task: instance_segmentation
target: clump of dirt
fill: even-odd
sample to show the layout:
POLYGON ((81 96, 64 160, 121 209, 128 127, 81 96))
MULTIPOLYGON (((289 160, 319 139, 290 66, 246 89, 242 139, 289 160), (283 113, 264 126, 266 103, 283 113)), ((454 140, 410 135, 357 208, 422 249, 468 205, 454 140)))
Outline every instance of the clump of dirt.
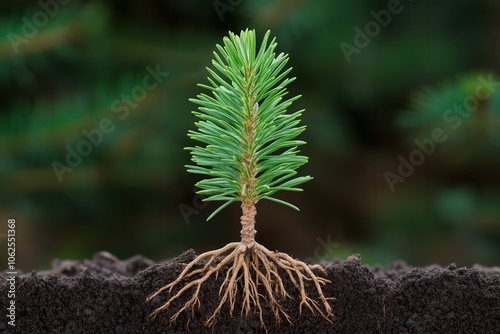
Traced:
MULTIPOLYGON (((54 261, 52 270, 46 272, 25 274, 16 277, 16 327, 8 326, 6 316, 0 318, 0 333, 121 333, 235 333, 248 334, 265 333, 257 314, 242 319, 236 306, 233 318, 229 316, 229 306, 223 309, 212 330, 204 327, 204 320, 212 314, 219 301, 219 287, 225 276, 224 272, 204 283, 200 296, 200 307, 181 315, 174 324, 168 324, 169 316, 179 309, 187 299, 187 294, 180 298, 167 311, 151 321, 148 316, 168 299, 170 293, 163 293, 147 304, 145 299, 159 288, 176 279, 184 266, 195 258, 197 253, 190 249, 173 260, 158 264, 139 255, 122 261, 105 252, 97 253, 92 260, 78 261, 54 261)), ((292 325, 285 321, 277 324, 270 308, 263 316, 269 333, 458 333, 500 333, 500 268, 489 268, 478 266, 471 268, 457 268, 453 264, 445 268, 434 266, 419 268, 408 267, 404 262, 394 262, 389 269, 361 265, 359 257, 351 256, 348 260, 322 264, 331 283, 323 287, 324 296, 337 298, 331 303, 335 317, 331 323, 304 310, 302 316, 298 314, 300 299, 282 301, 292 320, 292 325)), ((1 308, 5 310, 9 301, 7 297, 8 283, 3 278, 0 286, 1 308)), ((281 276, 288 291, 296 291, 293 284, 286 276, 281 276)), ((311 285, 307 292, 314 297, 315 289, 311 285)))

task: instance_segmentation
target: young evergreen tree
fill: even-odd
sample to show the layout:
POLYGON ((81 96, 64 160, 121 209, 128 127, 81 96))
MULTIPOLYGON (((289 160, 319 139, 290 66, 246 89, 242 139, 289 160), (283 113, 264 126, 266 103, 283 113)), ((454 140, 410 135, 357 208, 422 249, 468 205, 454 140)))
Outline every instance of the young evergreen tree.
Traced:
POLYGON ((231 33, 224 40, 224 46, 217 45, 218 53, 214 52, 213 69, 206 68, 210 74, 209 85, 198 85, 212 94, 201 94, 191 101, 199 106, 198 111, 193 112, 199 119, 196 131, 189 131, 189 136, 202 146, 188 147, 195 165, 187 166, 189 172, 200 174, 207 177, 196 184, 199 194, 207 196, 206 200, 224 202, 208 219, 233 202, 241 202, 241 241, 230 243, 220 249, 201 254, 185 267, 176 280, 161 288, 147 299, 150 300, 166 290, 170 292, 176 287, 181 286, 164 304, 153 312, 153 317, 167 308, 184 293, 192 293, 191 299, 171 317, 172 322, 183 312, 199 304, 198 296, 203 283, 220 272, 222 268, 228 267, 221 289, 221 301, 206 322, 206 326, 212 324, 227 301, 232 316, 238 295, 238 290, 242 289, 241 316, 247 316, 254 310, 258 312, 263 327, 263 303, 267 302, 279 322, 283 317, 290 321, 289 314, 277 300, 291 297, 284 285, 280 273, 288 276, 297 289, 300 300, 300 312, 305 308, 329 320, 333 315, 328 300, 324 295, 321 286, 331 281, 315 275, 314 270, 324 273, 324 269, 318 265, 311 266, 284 253, 271 251, 255 241, 256 203, 265 199, 284 204, 298 210, 294 205, 274 197, 279 190, 302 191, 297 186, 311 179, 311 176, 296 176, 296 169, 307 162, 307 157, 299 155, 298 146, 306 143, 295 138, 306 128, 299 125, 302 110, 287 114, 287 109, 300 95, 284 100, 288 92, 286 86, 296 78, 286 78, 292 68, 284 69, 289 57, 282 53, 275 55, 275 38, 268 44, 270 32, 266 33, 258 50, 254 31, 246 29, 239 36, 231 33), (314 299, 305 292, 306 283, 312 283, 318 292, 314 299), (227 254, 221 261, 217 257, 227 254))

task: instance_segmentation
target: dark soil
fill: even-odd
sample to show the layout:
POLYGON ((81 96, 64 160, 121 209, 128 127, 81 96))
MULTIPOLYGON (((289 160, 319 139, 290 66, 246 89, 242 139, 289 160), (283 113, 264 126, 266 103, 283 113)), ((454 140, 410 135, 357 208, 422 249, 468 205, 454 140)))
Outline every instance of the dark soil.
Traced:
MULTIPOLYGON (((171 261, 159 264, 140 256, 121 261, 106 252, 97 254, 93 259, 81 262, 73 261, 54 261, 52 271, 19 275, 16 279, 16 328, 9 326, 5 316, 0 317, 0 333, 121 333, 211 333, 266 333, 261 329, 257 314, 241 320, 237 309, 234 316, 230 316, 228 307, 223 309, 213 330, 207 330, 203 325, 204 319, 211 314, 219 301, 218 288, 225 274, 205 282, 201 295, 201 306, 191 314, 183 314, 175 324, 169 326, 166 322, 170 314, 180 307, 186 298, 182 298, 165 314, 160 315, 154 320, 148 320, 148 315, 167 298, 168 294, 161 295, 150 303, 145 303, 146 297, 162 286, 176 278, 183 266, 195 257, 195 251, 189 250, 171 261)), ((283 301, 291 316, 293 325, 283 322, 277 325, 272 314, 265 314, 268 333, 468 333, 500 333, 500 268, 486 268, 478 266, 470 269, 464 268, 431 266, 424 268, 412 268, 401 262, 393 263, 389 270, 361 265, 358 257, 354 256, 346 261, 323 264, 332 283, 324 287, 325 296, 337 298, 332 302, 335 318, 332 323, 311 315, 307 310, 299 317, 297 302, 293 300, 283 301)), ((7 284, 4 278, 1 283, 1 308, 4 315, 7 305, 7 284)), ((296 293, 290 281, 285 280, 289 291, 296 293)), ((309 293, 314 296, 314 289, 310 289, 309 293)))

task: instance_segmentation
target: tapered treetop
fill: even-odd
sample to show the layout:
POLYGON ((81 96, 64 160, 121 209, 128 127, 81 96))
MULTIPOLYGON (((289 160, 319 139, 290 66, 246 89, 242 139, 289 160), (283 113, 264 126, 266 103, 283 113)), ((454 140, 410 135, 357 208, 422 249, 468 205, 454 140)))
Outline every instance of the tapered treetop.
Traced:
POLYGON ((296 169, 307 162, 307 157, 299 155, 297 147, 306 143, 295 138, 304 130, 306 126, 299 126, 302 110, 287 114, 287 109, 300 95, 283 101, 288 92, 286 86, 296 78, 286 78, 292 68, 284 69, 289 55, 275 53, 276 43, 274 38, 268 45, 269 30, 265 35, 258 50, 255 31, 246 29, 239 36, 231 33, 223 40, 224 46, 216 45, 218 52, 214 52, 213 68, 207 68, 209 85, 202 84, 198 85, 209 90, 209 94, 202 93, 189 101, 199 105, 198 110, 193 112, 200 120, 195 123, 198 129, 189 132, 188 136, 204 145, 185 148, 192 153, 192 161, 197 165, 187 165, 188 171, 208 176, 195 185, 200 189, 199 194, 208 196, 206 201, 225 201, 222 205, 207 218, 209 219, 232 202, 240 201, 247 206, 254 206, 260 199, 266 199, 281 203, 298 210, 296 206, 272 196, 279 190, 302 191, 296 186, 312 178, 308 176, 296 177, 296 169))

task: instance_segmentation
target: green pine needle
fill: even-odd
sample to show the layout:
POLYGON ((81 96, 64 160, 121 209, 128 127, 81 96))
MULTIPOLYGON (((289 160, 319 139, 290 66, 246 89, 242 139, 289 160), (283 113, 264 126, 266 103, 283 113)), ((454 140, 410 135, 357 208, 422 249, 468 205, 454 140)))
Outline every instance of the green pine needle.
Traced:
POLYGON ((268 199, 299 210, 295 205, 272 197, 279 190, 302 191, 296 186, 313 178, 309 176, 296 177, 296 169, 308 162, 308 158, 299 154, 297 147, 306 143, 295 138, 305 130, 305 126, 299 126, 302 110, 287 114, 287 109, 300 95, 283 101, 288 92, 286 86, 296 79, 286 77, 292 68, 284 69, 289 57, 282 53, 276 55, 274 51, 276 47, 275 38, 268 44, 270 32, 266 33, 259 49, 257 50, 255 31, 246 29, 239 36, 230 32, 228 37, 223 38, 224 46, 216 45, 218 52, 214 52, 213 69, 207 67, 209 85, 199 84, 212 94, 201 94, 190 101, 198 105, 198 110, 192 113, 199 118, 196 131, 189 131, 188 136, 204 145, 185 148, 191 152, 192 160, 196 165, 187 165, 188 172, 200 174, 207 177, 196 184, 199 194, 207 196, 206 201, 225 201, 208 219, 233 202, 238 201, 254 204, 261 199, 268 199))

